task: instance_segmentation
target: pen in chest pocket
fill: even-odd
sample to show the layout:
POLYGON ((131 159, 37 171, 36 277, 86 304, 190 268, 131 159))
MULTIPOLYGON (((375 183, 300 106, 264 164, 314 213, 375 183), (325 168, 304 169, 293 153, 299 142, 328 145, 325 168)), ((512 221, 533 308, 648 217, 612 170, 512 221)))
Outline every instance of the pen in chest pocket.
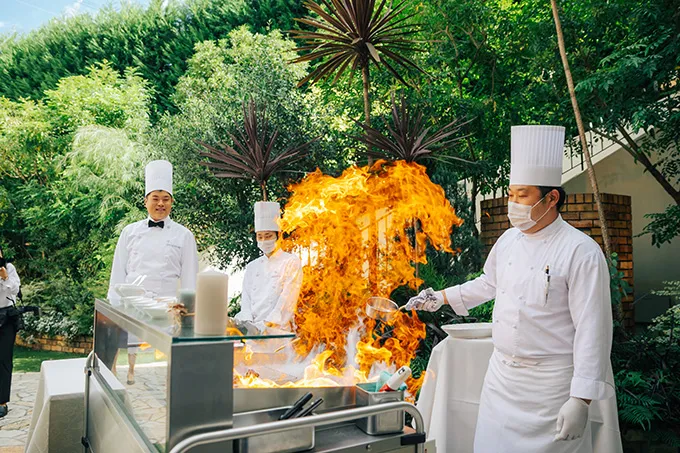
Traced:
POLYGON ((550 274, 549 265, 546 265, 545 274, 546 278, 545 287, 545 304, 547 304, 548 300, 549 291, 550 285, 550 280, 551 278, 550 274))

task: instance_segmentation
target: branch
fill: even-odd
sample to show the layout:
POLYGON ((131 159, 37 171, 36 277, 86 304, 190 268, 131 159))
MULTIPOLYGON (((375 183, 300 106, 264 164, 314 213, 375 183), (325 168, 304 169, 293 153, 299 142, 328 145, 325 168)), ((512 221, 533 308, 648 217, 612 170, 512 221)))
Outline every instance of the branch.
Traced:
MULTIPOLYGON (((622 141, 617 137, 615 135, 611 135, 599 129, 591 127, 590 130, 594 132, 603 138, 605 138, 617 144, 622 148, 628 152, 634 159, 638 160, 638 152, 622 141)), ((636 145, 637 148, 637 144, 636 145)))

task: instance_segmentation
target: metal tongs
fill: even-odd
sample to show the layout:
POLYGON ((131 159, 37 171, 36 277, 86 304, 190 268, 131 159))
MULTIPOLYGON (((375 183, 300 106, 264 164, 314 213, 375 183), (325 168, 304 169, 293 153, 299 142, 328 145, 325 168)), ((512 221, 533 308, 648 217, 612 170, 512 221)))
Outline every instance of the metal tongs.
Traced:
POLYGON ((303 410, 303 406, 313 398, 313 394, 308 392, 302 397, 290 408, 283 414, 279 418, 279 420, 284 420, 292 418, 300 418, 309 415, 317 408, 323 403, 323 398, 320 398, 315 401, 309 406, 303 410))

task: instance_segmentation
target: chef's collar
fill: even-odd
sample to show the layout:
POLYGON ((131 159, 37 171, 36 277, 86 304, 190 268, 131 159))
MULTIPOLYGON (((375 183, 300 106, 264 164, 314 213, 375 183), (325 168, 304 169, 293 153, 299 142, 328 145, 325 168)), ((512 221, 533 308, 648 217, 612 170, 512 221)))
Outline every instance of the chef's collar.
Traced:
POLYGON ((534 233, 530 234, 526 233, 522 233, 525 238, 532 239, 544 239, 551 236, 557 232, 563 225, 565 223, 560 214, 558 216, 553 222, 542 229, 534 233))

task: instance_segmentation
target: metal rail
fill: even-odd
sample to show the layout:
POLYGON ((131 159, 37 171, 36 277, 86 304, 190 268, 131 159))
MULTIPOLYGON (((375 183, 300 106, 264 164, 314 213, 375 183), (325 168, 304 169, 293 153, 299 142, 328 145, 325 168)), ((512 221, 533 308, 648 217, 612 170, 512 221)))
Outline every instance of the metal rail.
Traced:
MULTIPOLYGON (((403 410, 411 415, 415 423, 415 430, 417 434, 424 434, 424 424, 422 416, 415 406, 406 402, 393 402, 359 408, 349 409, 295 419, 265 423, 245 427, 219 430, 192 435, 176 444, 168 453, 184 453, 197 446, 266 434, 271 434, 297 428, 312 426, 320 426, 349 421, 390 411, 403 410)), ((420 444, 416 446, 416 453, 422 453, 424 447, 420 444)))
POLYGON ((88 433, 89 427, 89 401, 90 379, 95 361, 95 354, 93 349, 87 356, 84 369, 85 377, 84 400, 84 418, 83 435, 81 439, 81 442, 83 446, 83 453, 88 453, 89 449, 88 433))

